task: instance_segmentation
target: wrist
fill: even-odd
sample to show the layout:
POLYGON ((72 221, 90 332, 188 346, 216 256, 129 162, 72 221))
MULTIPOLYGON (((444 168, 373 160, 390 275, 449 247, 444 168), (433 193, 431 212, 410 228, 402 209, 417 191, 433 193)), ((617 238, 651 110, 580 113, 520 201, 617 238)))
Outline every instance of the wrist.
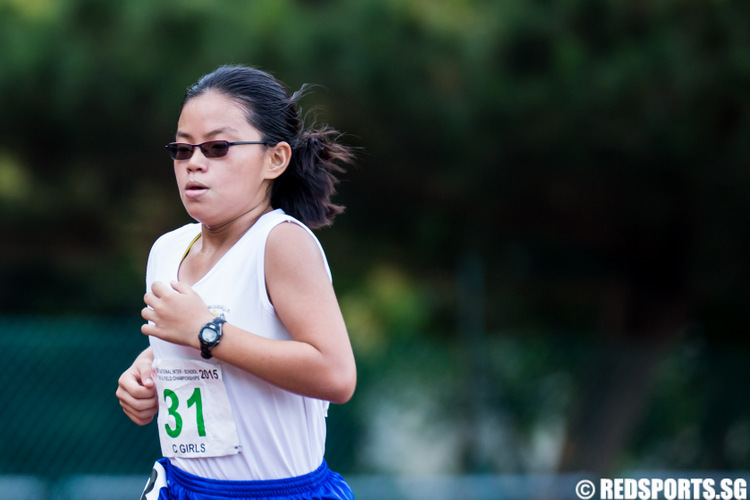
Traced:
POLYGON ((205 359, 210 359, 212 356, 212 352, 215 347, 218 346, 223 336, 223 327, 226 322, 222 314, 222 316, 213 317, 210 321, 204 324, 201 328, 198 335, 199 348, 201 352, 201 356, 205 359))
POLYGON ((200 351, 201 347, 199 336, 200 338, 200 333, 204 326, 214 320, 215 316, 206 309, 205 313, 202 313, 199 318, 196 319, 195 323, 189 328, 190 334, 190 340, 189 345, 200 351))

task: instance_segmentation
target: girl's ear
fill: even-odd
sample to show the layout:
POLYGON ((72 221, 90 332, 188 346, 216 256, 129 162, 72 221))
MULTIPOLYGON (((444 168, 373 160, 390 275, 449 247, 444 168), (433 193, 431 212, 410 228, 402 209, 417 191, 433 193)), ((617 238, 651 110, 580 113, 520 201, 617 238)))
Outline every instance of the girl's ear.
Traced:
POLYGON ((291 146, 286 141, 282 141, 268 149, 267 153, 266 176, 267 179, 274 179, 280 176, 286 169, 290 163, 292 152, 291 146))

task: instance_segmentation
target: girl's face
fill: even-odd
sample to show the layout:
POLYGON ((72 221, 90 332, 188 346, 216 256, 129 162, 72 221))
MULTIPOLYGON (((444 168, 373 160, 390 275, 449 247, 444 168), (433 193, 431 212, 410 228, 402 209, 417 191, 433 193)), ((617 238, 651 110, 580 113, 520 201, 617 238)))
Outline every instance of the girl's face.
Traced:
MULTIPOLYGON (((279 158, 278 147, 270 147, 260 144, 230 146, 225 156, 216 158, 206 158, 199 148, 194 148, 191 159, 174 161, 175 174, 181 199, 190 216, 210 228, 218 228, 245 218, 255 219, 270 209, 270 188, 272 181, 282 173, 288 163, 288 158, 279 158)), ((176 141, 197 144, 213 140, 224 140, 229 142, 262 140, 261 133, 246 121, 244 110, 232 99, 223 94, 209 92, 193 98, 184 105, 178 123, 176 141)))

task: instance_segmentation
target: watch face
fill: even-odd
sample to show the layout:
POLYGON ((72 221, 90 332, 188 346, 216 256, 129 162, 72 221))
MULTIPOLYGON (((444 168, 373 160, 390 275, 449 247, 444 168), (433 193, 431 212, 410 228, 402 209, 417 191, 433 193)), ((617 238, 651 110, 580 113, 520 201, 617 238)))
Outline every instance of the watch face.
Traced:
POLYGON ((211 343, 215 342, 218 338, 218 332, 211 328, 204 328, 201 332, 201 337, 204 342, 211 343))

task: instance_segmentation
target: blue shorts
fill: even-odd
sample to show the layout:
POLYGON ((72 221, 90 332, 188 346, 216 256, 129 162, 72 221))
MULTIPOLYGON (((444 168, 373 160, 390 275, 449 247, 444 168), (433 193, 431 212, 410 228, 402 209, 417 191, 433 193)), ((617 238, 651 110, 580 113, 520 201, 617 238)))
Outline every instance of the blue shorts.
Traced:
POLYGON ((156 463, 154 470, 141 499, 176 500, 222 500, 226 499, 241 500, 354 500, 353 492, 342 477, 329 469, 325 461, 315 471, 301 476, 276 480, 250 481, 225 481, 202 478, 188 473, 172 465, 167 458, 163 458, 156 463), (158 490, 160 482, 163 486, 158 490), (166 477, 156 477, 162 475, 166 477))

